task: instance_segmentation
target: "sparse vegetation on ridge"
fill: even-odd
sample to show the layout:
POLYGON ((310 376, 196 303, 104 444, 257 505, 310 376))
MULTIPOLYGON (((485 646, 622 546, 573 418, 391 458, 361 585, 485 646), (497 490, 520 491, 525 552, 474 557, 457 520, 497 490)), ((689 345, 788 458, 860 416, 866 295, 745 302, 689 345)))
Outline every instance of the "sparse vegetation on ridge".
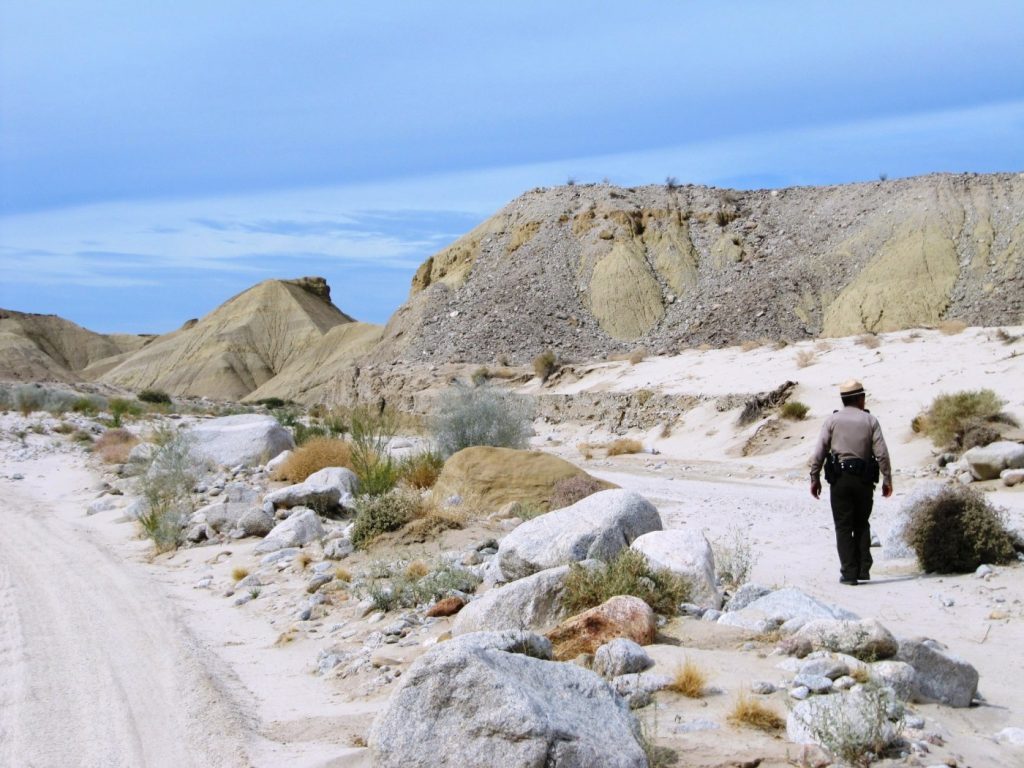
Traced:
POLYGON ((445 391, 440 398, 431 420, 431 429, 436 447, 441 456, 447 457, 467 447, 478 446, 525 448, 532 433, 532 405, 527 399, 489 386, 467 387, 456 385, 445 391))

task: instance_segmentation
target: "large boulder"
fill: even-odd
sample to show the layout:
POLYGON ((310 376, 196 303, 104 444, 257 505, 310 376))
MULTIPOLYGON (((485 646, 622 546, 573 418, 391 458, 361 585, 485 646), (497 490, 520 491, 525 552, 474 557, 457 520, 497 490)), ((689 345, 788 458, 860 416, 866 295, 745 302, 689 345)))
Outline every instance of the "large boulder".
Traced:
POLYGON ((257 414, 242 414, 217 418, 201 422, 189 429, 186 434, 190 452, 199 460, 208 461, 221 466, 232 467, 240 465, 255 466, 262 464, 284 451, 295 447, 291 433, 270 416, 257 414))
POLYGON ((593 654, 601 646, 617 638, 628 638, 640 645, 649 645, 655 640, 656 622, 653 610, 642 600, 636 597, 621 595, 611 598, 602 604, 569 618, 546 635, 553 645, 555 658, 562 660, 572 659, 581 654, 593 654))
POLYGON ((787 623, 800 624, 816 619, 842 619, 851 620, 859 618, 856 614, 836 606, 816 600, 798 589, 790 587, 772 592, 752 602, 742 609, 725 613, 718 619, 718 623, 742 628, 761 633, 771 631, 787 623))
POLYGON ((254 552, 260 554, 292 547, 300 547, 323 537, 325 533, 319 517, 314 510, 297 507, 291 516, 278 524, 267 534, 266 538, 255 547, 254 552))
POLYGON ((629 639, 619 637, 599 647, 594 654, 593 670, 603 677, 613 678, 623 675, 640 673, 654 666, 654 662, 639 644, 629 639))
POLYGON ((464 448, 450 457, 445 463, 435 485, 435 495, 442 500, 457 495, 486 510, 496 510, 510 502, 534 505, 545 511, 550 509, 553 488, 559 481, 571 478, 587 478, 605 488, 615 488, 613 484, 593 478, 582 469, 558 457, 542 452, 483 446, 464 448))
POLYGON ((325 514, 335 511, 340 507, 351 508, 358 488, 358 480, 354 472, 346 468, 338 467, 327 467, 311 474, 305 481, 285 487, 269 493, 264 498, 264 503, 271 503, 275 509, 282 508, 288 509, 298 506, 306 506, 325 514))
POLYGON ((998 478, 1003 470, 1024 468, 1024 444, 1010 441, 997 441, 985 446, 979 446, 966 451, 961 458, 968 464, 972 476, 978 480, 986 480, 998 478))
POLYGON ((946 652, 933 641, 920 638, 901 640, 896 658, 911 665, 915 671, 915 696, 923 699, 938 701, 952 707, 968 707, 976 694, 979 677, 977 670, 965 660, 946 652))
POLYGON ((651 566, 657 569, 667 569, 684 577, 692 587, 691 602, 704 606, 719 609, 722 605, 722 596, 717 586, 713 553, 710 545, 703 533, 696 530, 664 530, 647 533, 634 540, 630 546, 646 556, 651 566))
POLYGON ((806 643, 811 650, 826 650, 850 655, 860 659, 881 660, 896 656, 899 645, 892 633, 874 618, 855 620, 818 619, 809 621, 800 628, 790 640, 797 645, 806 643))
POLYGON ((451 630, 453 635, 460 635, 472 632, 520 629, 547 629, 557 624, 568 615, 562 606, 566 580, 570 570, 567 565, 555 568, 543 570, 524 578, 487 591, 464 607, 454 621, 451 630))
POLYGON ((657 510, 651 503, 635 492, 623 490, 607 490, 587 497, 573 505, 539 516, 520 525, 500 542, 497 558, 502 574, 507 581, 522 578, 538 571, 588 559, 609 561, 643 534, 662 529, 662 522, 657 510))
POLYGON ((550 661, 550 646, 541 638, 520 632, 467 634, 434 647, 414 662, 373 724, 368 738, 372 764, 378 768, 545 768, 587 768, 598 765, 608 768, 646 768, 648 763, 640 741, 641 728, 623 700, 597 675, 580 667, 550 661))

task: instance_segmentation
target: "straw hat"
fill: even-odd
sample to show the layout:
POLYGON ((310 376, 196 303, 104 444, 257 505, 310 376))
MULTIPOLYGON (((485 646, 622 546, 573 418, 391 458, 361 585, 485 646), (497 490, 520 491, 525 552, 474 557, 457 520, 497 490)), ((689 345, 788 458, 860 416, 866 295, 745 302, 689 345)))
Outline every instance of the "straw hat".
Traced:
POLYGON ((839 389, 841 397, 847 397, 865 394, 865 392, 862 384, 859 380, 851 379, 842 383, 839 389))

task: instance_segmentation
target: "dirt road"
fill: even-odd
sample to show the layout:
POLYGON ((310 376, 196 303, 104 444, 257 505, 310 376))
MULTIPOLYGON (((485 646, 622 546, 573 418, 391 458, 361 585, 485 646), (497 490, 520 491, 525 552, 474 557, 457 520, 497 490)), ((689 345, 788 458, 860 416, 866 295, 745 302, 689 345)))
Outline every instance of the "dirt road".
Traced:
POLYGON ((139 563, 123 560, 83 518, 82 491, 96 480, 60 456, 31 467, 5 467, 9 472, 25 471, 25 480, 0 479, 2 534, 0 538, 0 766, 15 768, 53 768, 68 766, 174 768, 248 765, 246 715, 234 701, 228 669, 198 645, 156 583, 139 563))

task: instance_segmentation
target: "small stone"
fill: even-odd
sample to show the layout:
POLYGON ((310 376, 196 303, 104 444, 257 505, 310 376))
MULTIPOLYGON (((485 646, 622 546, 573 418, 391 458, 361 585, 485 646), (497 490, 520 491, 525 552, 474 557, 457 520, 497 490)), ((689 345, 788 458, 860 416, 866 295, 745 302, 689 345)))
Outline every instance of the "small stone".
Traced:
POLYGON ((828 677, 816 675, 799 674, 794 678, 794 682, 799 687, 806 687, 811 693, 818 694, 824 694, 830 692, 833 686, 833 681, 828 677))
POLYGON ((310 580, 307 585, 307 593, 313 593, 317 591, 323 586, 329 583, 333 580, 333 574, 320 574, 310 580))
POLYGON ((710 622, 715 622, 722 616, 722 612, 716 609, 707 609, 702 615, 700 620, 710 622))
POLYGON ((982 564, 976 569, 975 574, 978 578, 984 578, 993 574, 994 572, 991 566, 986 564, 982 564))
POLYGON ((776 686, 772 683, 767 681, 754 681, 750 687, 752 692, 761 695, 769 695, 773 693, 777 690, 776 686))
POLYGON ((857 680, 849 675, 845 675, 838 678, 833 681, 833 688, 840 690, 848 690, 857 684, 857 680))
POLYGON ((803 700, 808 698, 810 694, 810 690, 805 686, 800 685, 790 690, 789 695, 793 698, 799 700, 803 700))

